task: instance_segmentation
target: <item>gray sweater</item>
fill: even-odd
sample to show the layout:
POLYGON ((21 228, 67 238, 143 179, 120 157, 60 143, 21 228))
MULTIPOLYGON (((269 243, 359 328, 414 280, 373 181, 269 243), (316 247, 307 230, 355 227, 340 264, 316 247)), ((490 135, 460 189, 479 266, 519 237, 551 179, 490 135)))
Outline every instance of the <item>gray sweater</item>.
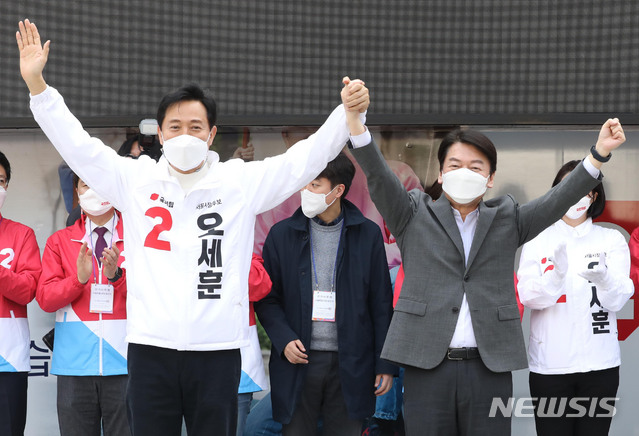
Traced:
MULTIPOLYGON (((311 260, 312 263, 314 258, 314 266, 311 264, 311 279, 314 292, 319 284, 319 291, 330 291, 334 282, 334 278, 337 254, 343 223, 343 217, 340 221, 332 225, 323 225, 312 219, 310 220, 311 246, 312 251, 311 260)), ((313 321, 312 325, 310 349, 321 351, 338 351, 337 326, 336 322, 324 321, 313 321)), ((332 290, 337 293, 337 288, 332 290)))

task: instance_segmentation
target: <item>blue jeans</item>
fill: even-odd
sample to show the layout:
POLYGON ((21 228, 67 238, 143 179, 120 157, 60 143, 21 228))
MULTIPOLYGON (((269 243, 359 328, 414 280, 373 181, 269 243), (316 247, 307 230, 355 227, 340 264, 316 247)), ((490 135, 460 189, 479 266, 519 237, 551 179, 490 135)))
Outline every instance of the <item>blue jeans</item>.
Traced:
POLYGON ((269 393, 252 407, 248 416, 244 430, 244 436, 281 436, 282 432, 282 425, 278 422, 274 421, 272 414, 271 394, 269 393))
POLYGON ((392 388, 384 395, 377 397, 376 402, 376 407, 374 417, 380 419, 396 421, 403 407, 403 381, 404 369, 400 367, 399 376, 394 378, 392 388))
POLYGON ((236 436, 243 436, 246 423, 253 397, 253 392, 247 393, 238 393, 238 416, 236 436))

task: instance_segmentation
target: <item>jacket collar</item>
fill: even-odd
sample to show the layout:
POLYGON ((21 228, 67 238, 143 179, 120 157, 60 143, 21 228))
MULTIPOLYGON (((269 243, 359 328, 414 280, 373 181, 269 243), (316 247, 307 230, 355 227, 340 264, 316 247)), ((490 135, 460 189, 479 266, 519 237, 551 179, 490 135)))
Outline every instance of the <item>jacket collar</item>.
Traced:
MULTIPOLYGON (((180 184, 178 180, 170 174, 168 161, 163 154, 157 162, 153 162, 149 171, 150 177, 146 178, 141 184, 144 185, 156 184, 158 181, 171 183, 180 186, 180 184)), ((210 150, 207 156, 207 160, 209 167, 205 176, 196 183, 198 190, 204 184, 210 185, 209 184, 215 181, 214 176, 214 168, 219 162, 219 155, 215 152, 210 150)), ((149 156, 143 156, 144 160, 149 156)), ((146 171, 148 167, 144 167, 146 171)))
POLYGON ((488 207, 482 199, 478 207, 479 211, 479 215, 476 229, 468 259, 467 265, 467 269, 469 268, 483 243, 488 231, 492 224, 497 212, 497 207, 488 207))
MULTIPOLYGON (((86 231, 86 223, 87 217, 82 211, 80 218, 73 224, 69 227, 71 231, 71 240, 80 242, 84 241, 87 236, 86 231)), ((121 213, 117 210, 113 210, 117 216, 117 223, 114 232, 113 239, 113 243, 118 242, 123 240, 123 223, 121 213)))
POLYGON ((554 225, 557 230, 563 234, 568 235, 572 237, 580 238, 587 235, 592 229, 594 225, 592 220, 589 216, 584 222, 575 227, 573 227, 568 224, 561 219, 557 221, 554 225))
MULTIPOLYGON (((458 250, 463 259, 465 257, 463 244, 459 230, 454 216, 452 212, 452 207, 446 196, 443 193, 438 200, 428 205, 433 211, 442 225, 442 226, 458 250)), ((488 207, 482 199, 478 206, 479 214, 476 228, 465 269, 468 270, 479 250, 496 215, 497 211, 497 207, 488 207)))
MULTIPOLYGON (((358 208, 352 203, 346 199, 342 199, 341 203, 344 220, 344 226, 346 227, 359 225, 366 221, 366 219, 358 208)), ((296 230, 301 231, 307 231, 309 219, 303 213, 301 207, 299 207, 290 218, 289 225, 296 230)))
MULTIPOLYGON (((444 229, 458 250, 463 259, 464 256, 464 252, 462 239, 454 216, 451 209, 452 207, 449 201, 443 192, 436 202, 429 202, 427 205, 435 214, 444 229)), ((427 197, 429 201, 431 198, 427 197)))

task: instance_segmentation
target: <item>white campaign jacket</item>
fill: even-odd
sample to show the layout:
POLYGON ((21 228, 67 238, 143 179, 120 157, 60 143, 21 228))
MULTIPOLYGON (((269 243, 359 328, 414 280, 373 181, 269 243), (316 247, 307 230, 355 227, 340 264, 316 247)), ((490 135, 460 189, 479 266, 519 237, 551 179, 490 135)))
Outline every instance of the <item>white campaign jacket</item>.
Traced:
POLYGON ((221 164, 217 153, 209 152, 208 161, 211 166, 206 175, 186 194, 176 179, 169 174, 167 161, 163 156, 158 163, 147 157, 134 160, 118 156, 115 151, 87 133, 66 106, 62 97, 54 88, 49 87, 42 93, 31 97, 31 109, 37 122, 68 164, 85 182, 122 212, 127 253, 127 341, 178 350, 213 350, 238 348, 248 345, 248 279, 253 244, 255 216, 277 205, 315 178, 340 151, 349 137, 343 106, 338 106, 315 134, 291 147, 286 153, 260 161, 246 163, 238 158, 221 164))
POLYGON ((521 302, 531 310, 529 353, 529 363, 530 371, 541 374, 568 374, 613 368, 620 365, 620 351, 618 340, 616 314, 634 293, 634 285, 629 277, 630 265, 629 247, 620 231, 595 225, 589 220, 574 228, 560 220, 523 246, 518 272, 518 291, 521 302), (563 287, 554 289, 550 282, 542 280, 542 276, 553 268, 551 259, 556 246, 562 241, 566 242, 569 265, 563 287), (599 261, 600 252, 605 252, 607 269, 614 283, 609 289, 601 289, 577 274, 599 261))

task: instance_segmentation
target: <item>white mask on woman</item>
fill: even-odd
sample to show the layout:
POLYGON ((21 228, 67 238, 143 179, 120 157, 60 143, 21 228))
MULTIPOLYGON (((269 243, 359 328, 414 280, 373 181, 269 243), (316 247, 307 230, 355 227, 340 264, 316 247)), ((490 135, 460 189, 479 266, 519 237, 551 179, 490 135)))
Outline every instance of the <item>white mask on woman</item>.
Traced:
POLYGON ((442 174, 442 189, 452 200, 459 204, 468 204, 478 197, 482 196, 486 191, 487 187, 488 177, 484 177, 478 173, 466 168, 460 168, 442 174))
POLYGON ((7 193, 7 192, 4 188, 0 186, 0 209, 1 209, 4 203, 7 193))
POLYGON ((318 193, 313 193, 307 189, 301 190, 301 204, 302 210, 305 216, 309 218, 312 218, 324 212, 328 207, 334 203, 337 197, 329 204, 326 203, 326 198, 337 186, 326 194, 318 193))
POLYGON ((569 208, 565 215, 569 218, 575 220, 581 218, 587 211, 590 206, 591 202, 591 197, 586 196, 581 199, 576 204, 569 208))
POLYGON ((89 188, 83 194, 79 194, 79 203, 82 209, 87 213, 94 216, 99 216, 104 214, 112 207, 111 203, 99 196, 96 192, 89 188))
POLYGON ((210 138, 210 134, 206 141, 191 135, 183 134, 163 141, 163 152, 166 158, 171 165, 181 171, 189 171, 199 166, 206 158, 209 147, 208 142, 210 138))

